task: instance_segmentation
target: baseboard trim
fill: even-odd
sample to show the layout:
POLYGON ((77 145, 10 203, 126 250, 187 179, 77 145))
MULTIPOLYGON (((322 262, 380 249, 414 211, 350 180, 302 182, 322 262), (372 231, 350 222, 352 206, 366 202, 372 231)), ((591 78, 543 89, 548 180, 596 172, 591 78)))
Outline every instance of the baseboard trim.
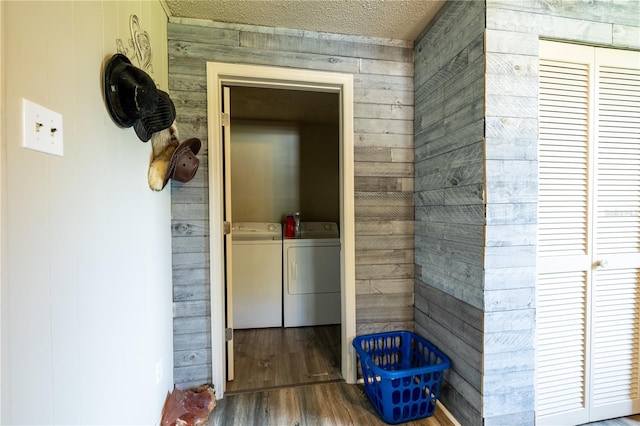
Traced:
POLYGON ((436 406, 447 418, 451 423, 454 426, 462 426, 455 418, 451 413, 439 400, 436 401, 436 406))

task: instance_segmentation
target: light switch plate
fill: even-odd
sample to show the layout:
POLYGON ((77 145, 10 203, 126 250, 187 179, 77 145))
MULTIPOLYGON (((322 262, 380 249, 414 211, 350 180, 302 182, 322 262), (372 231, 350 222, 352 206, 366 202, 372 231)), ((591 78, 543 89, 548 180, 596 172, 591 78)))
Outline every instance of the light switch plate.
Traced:
POLYGON ((23 147, 33 150, 59 156, 63 156, 63 124, 62 115, 23 98, 23 147))

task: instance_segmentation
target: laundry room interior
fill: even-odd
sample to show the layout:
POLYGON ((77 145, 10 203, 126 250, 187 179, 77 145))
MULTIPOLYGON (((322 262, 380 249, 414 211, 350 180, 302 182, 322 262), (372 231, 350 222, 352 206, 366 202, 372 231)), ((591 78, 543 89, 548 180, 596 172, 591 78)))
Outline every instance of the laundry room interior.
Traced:
POLYGON ((229 89, 230 138, 224 155, 230 155, 229 163, 230 193, 226 198, 231 204, 232 269, 227 288, 227 311, 232 311, 233 348, 228 357, 226 392, 238 392, 322 381, 341 380, 340 325, 341 321, 340 266, 340 101, 338 93, 320 91, 234 86, 229 89), (287 228, 287 214, 296 215, 293 230, 287 228))

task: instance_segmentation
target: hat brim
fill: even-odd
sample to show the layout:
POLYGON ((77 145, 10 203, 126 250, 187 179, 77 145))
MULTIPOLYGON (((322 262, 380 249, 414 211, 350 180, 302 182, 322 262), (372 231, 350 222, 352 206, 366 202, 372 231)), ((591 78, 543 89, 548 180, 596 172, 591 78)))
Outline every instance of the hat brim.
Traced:
POLYGON ((201 141, 196 138, 191 138, 181 143, 174 151, 172 155, 170 160, 170 164, 164 179, 163 188, 174 174, 177 162, 182 153, 188 150, 192 151, 193 155, 197 155, 200 150, 201 146, 201 141))
POLYGON ((112 90, 112 85, 114 82, 114 72, 121 64, 131 64, 131 62, 125 55, 119 54, 114 54, 107 62, 104 67, 103 74, 103 87, 105 102, 107 106, 107 110, 115 123, 121 127, 126 128, 132 127, 136 120, 128 117, 120 110, 120 104, 117 99, 118 93, 112 90))
POLYGON ((154 133, 167 129, 172 125, 175 119, 176 115, 175 107, 170 97, 166 92, 159 90, 158 105, 153 113, 136 121, 133 127, 139 139, 144 142, 149 141, 154 133))

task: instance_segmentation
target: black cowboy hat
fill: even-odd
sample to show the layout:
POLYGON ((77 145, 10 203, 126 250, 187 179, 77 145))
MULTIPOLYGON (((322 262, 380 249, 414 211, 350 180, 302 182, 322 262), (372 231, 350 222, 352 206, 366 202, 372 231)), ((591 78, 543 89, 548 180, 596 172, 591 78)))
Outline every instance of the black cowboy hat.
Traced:
POLYGON ((104 96, 108 111, 115 123, 122 127, 131 127, 137 120, 154 112, 157 108, 159 95, 157 87, 149 75, 142 70, 132 65, 130 60, 123 54, 115 54, 105 64, 103 73, 104 81, 104 96))
POLYGON ((173 124, 176 116, 176 110, 173 102, 167 93, 161 90, 158 90, 159 94, 157 107, 154 112, 141 118, 134 123, 134 130, 141 141, 146 142, 150 139, 153 134, 168 128, 173 124))

